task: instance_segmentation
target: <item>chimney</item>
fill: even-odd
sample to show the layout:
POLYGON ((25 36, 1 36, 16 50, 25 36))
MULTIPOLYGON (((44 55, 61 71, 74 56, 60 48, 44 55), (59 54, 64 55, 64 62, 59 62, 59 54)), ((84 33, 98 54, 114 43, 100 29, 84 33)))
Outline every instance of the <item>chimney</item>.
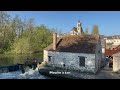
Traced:
POLYGON ((53 35, 53 50, 56 50, 57 40, 57 33, 54 32, 53 35))

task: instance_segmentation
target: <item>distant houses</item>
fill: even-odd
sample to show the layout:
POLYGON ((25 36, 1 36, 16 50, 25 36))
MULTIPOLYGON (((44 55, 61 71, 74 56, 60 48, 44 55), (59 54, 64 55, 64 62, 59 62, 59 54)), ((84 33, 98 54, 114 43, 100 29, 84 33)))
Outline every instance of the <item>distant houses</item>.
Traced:
POLYGON ((113 45, 120 45, 120 36, 118 35, 114 36, 109 36, 105 37, 108 39, 106 39, 106 43, 113 43, 113 45))
MULTIPOLYGON (((112 69, 115 73, 116 72, 120 71, 120 35, 115 35, 113 36, 102 36, 102 39, 100 40, 105 40, 106 44, 104 45, 106 46, 105 53, 106 56, 111 57, 109 59, 109 63, 110 63, 114 64, 112 65, 112 69)), ((103 45, 102 44, 102 46, 103 46, 103 45)))
POLYGON ((101 37, 106 39, 106 43, 107 47, 105 48, 110 49, 111 49, 119 45, 120 45, 120 35, 116 35, 112 36, 103 36, 101 37))
POLYGON ((116 53, 116 50, 118 53, 119 49, 118 51, 118 47, 120 44, 120 35, 111 36, 107 36, 101 35, 101 40, 103 44, 105 42, 107 44, 102 45, 104 48, 104 45, 106 49, 104 50, 106 51, 105 54, 111 56, 115 53, 116 53), (103 41, 104 41, 104 42, 103 43, 103 41))

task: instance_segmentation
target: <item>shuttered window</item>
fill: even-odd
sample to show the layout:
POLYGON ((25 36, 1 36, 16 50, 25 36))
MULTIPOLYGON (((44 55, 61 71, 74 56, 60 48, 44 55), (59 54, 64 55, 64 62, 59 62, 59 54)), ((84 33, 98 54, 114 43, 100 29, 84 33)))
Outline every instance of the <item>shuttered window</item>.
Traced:
POLYGON ((51 62, 52 56, 48 56, 48 61, 51 62))
POLYGON ((77 56, 79 57, 79 66, 81 67, 85 67, 85 57, 81 56, 77 56))

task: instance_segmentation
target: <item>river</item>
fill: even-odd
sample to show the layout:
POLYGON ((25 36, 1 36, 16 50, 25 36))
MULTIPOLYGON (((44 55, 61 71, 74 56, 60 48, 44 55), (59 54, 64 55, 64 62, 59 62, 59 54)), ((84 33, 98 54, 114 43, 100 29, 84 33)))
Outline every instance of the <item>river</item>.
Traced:
MULTIPOLYGON (((35 54, 23 55, 10 55, 0 54, 0 67, 5 66, 7 66, 19 63, 19 64, 23 64, 27 59, 32 60, 32 59, 36 59, 40 62, 44 61, 43 60, 43 53, 39 53, 35 54)), ((26 71, 23 75, 21 71, 9 72, 5 73, 7 72, 0 73, 0 79, 58 79, 60 78, 46 76, 42 75, 37 71, 39 70, 32 70, 30 69, 27 73, 26 71)))
MULTIPOLYGON (((32 59, 36 59, 40 62, 44 61, 43 60, 43 53, 36 53, 38 54, 34 54, 24 55, 26 54, 22 55, 10 55, 0 54, 0 67, 5 66, 7 66, 19 63, 19 64, 23 64, 27 59, 32 60, 32 59)), ((31 79, 29 78, 38 79, 47 79, 47 77, 40 74, 39 74, 37 70, 29 70, 27 73, 26 71, 23 75, 21 71, 10 72, 6 72, 0 73, 0 79, 13 79, 11 78, 18 79, 29 79, 27 78, 31 79)))
POLYGON ((43 53, 38 53, 36 54, 31 54, 25 55, 27 54, 23 55, 10 55, 0 54, 0 66, 4 66, 8 65, 6 66, 10 65, 17 64, 17 63, 22 64, 28 59, 33 60, 31 59, 36 59, 40 62, 44 61, 43 60, 43 53))

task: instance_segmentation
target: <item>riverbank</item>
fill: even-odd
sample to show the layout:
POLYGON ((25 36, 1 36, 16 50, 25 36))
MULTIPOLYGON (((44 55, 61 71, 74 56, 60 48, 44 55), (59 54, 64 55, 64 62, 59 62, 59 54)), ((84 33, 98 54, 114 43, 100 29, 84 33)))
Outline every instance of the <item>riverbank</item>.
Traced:
POLYGON ((10 55, 0 54, 0 67, 3 66, 7 66, 19 63, 20 64, 24 64, 26 60, 32 60, 36 59, 37 61, 42 62, 43 60, 43 53, 41 52, 42 53, 30 54, 18 55, 14 55, 8 54, 10 55))

